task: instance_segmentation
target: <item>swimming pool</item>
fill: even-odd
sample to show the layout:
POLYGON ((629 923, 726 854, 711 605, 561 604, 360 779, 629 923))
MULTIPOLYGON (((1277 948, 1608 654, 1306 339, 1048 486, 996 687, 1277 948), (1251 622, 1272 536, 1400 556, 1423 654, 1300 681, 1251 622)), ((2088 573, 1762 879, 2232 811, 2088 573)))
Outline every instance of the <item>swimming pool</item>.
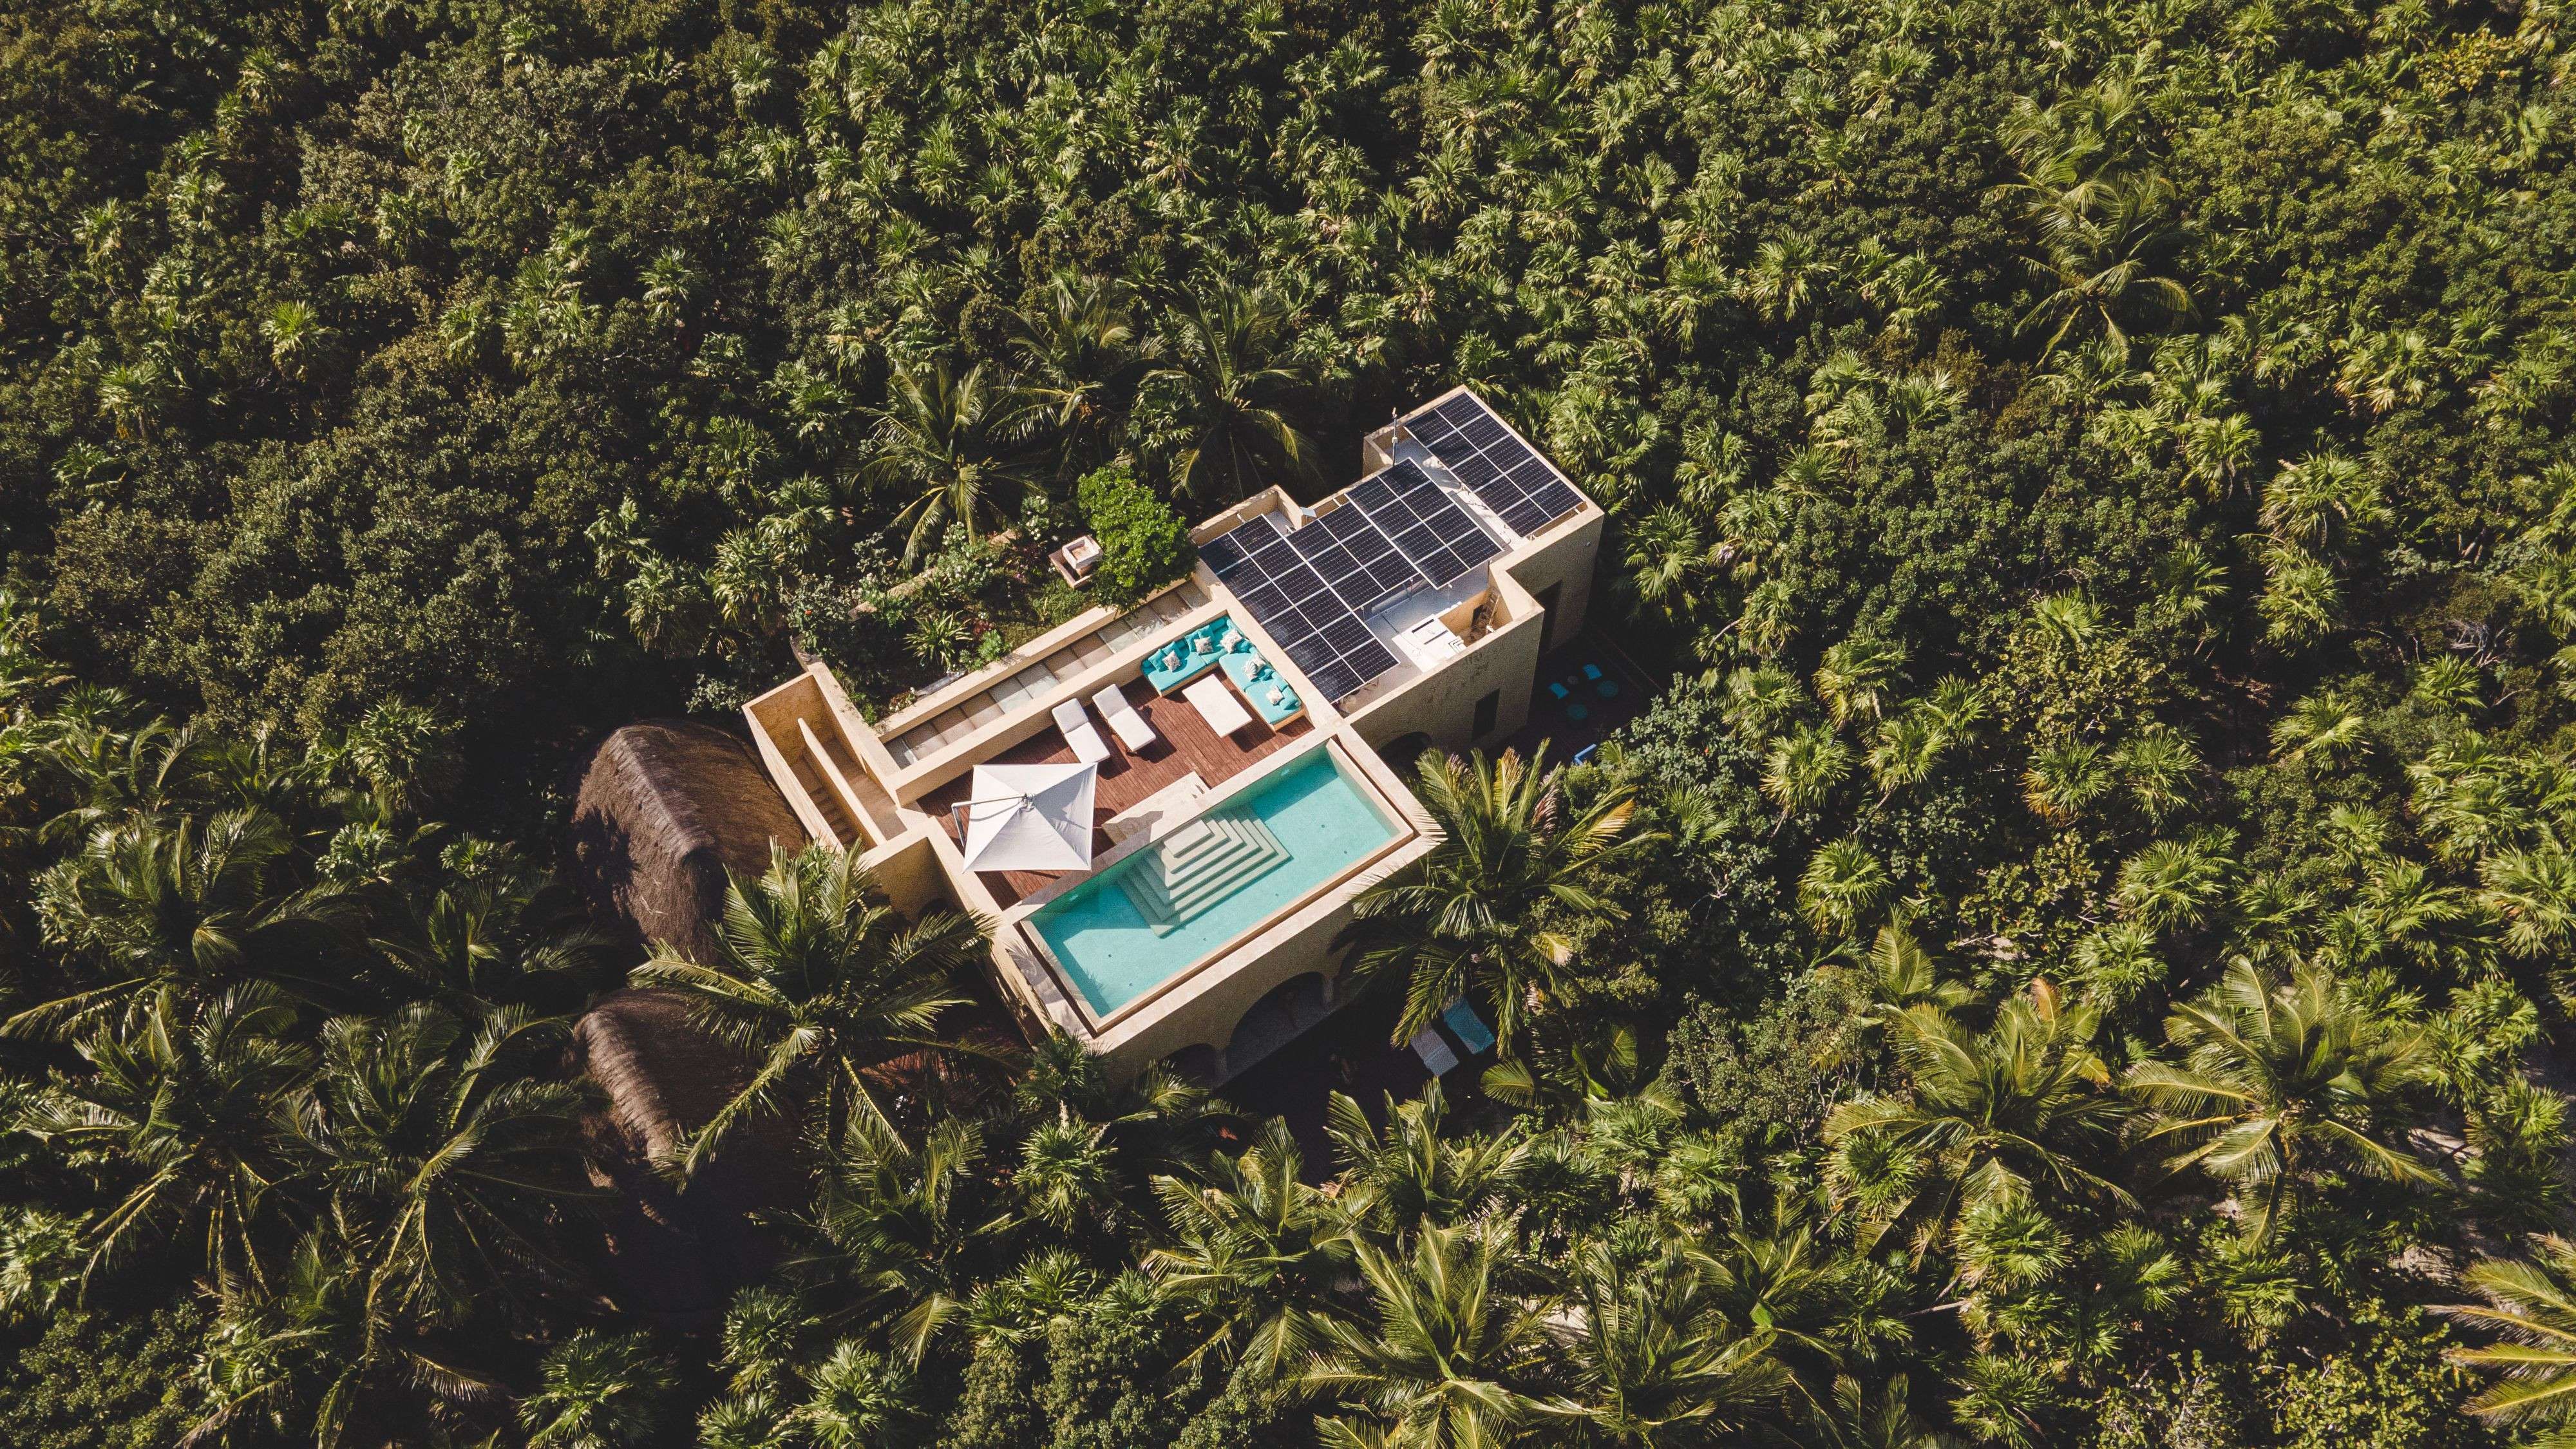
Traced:
POLYGON ((1097 1018, 1110 1015, 1252 930, 1266 919, 1380 850, 1399 834, 1399 827, 1351 778, 1329 748, 1318 748, 1037 909, 1026 919, 1097 1018))

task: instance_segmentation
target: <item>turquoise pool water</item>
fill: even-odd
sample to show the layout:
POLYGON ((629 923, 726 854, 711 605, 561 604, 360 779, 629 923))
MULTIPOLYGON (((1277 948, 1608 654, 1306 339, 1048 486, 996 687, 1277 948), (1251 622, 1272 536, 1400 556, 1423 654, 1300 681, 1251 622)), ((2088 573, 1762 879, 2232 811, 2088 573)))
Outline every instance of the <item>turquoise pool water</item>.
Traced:
POLYGON ((1399 830, 1342 772, 1329 750, 1318 749, 1157 842, 1117 862, 1031 914, 1028 919, 1097 1016, 1111 1014, 1387 844, 1399 830))

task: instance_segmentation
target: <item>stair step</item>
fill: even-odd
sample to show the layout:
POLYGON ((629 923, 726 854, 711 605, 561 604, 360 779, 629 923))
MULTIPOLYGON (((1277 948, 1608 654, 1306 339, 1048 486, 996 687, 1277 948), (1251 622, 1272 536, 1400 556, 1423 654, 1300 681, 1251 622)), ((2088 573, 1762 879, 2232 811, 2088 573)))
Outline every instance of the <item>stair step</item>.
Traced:
POLYGON ((1141 855, 1118 877, 1121 888, 1157 935, 1171 932, 1232 894, 1237 889, 1288 859, 1289 853, 1262 821, 1247 814, 1220 813, 1184 825, 1141 855))

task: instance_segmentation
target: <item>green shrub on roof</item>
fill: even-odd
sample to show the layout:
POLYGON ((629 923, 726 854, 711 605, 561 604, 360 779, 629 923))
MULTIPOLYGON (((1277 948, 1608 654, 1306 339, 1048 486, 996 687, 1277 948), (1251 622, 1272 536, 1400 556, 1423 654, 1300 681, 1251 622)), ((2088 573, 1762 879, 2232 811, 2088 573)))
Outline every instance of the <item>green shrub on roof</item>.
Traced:
POLYGON ((1122 467, 1114 465, 1095 470, 1079 480, 1077 500, 1104 552, 1096 573, 1098 588, 1111 600, 1133 600, 1183 576, 1196 557, 1185 520, 1122 467))

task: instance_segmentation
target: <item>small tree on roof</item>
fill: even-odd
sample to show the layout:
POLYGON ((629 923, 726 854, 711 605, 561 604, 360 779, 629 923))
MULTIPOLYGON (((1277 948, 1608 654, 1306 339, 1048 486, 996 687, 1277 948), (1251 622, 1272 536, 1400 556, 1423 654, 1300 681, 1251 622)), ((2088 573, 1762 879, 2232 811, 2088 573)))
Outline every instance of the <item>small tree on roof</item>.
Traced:
POLYGON ((1185 573, 1196 558, 1185 521, 1122 466, 1111 465, 1090 472, 1078 482, 1077 499, 1104 552, 1095 575, 1102 590, 1115 599, 1136 599, 1185 573))

